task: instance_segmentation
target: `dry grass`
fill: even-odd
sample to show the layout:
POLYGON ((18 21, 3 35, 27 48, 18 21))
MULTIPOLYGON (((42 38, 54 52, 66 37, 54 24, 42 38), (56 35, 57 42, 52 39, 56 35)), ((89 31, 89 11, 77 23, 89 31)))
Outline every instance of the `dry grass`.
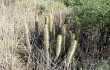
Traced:
MULTIPOLYGON (((42 4, 49 5, 47 4, 51 2, 48 0, 49 1, 39 0, 0 0, 0 58, 1 56, 0 61, 0 70, 43 70, 45 67, 45 59, 44 55, 43 50, 39 50, 39 49, 32 51, 32 53, 28 53, 29 49, 28 50, 25 44, 24 29, 24 23, 27 23, 29 25, 30 33, 30 34, 34 32, 35 31, 34 27, 35 19, 35 14, 37 10, 38 12, 38 9, 36 9, 36 4, 42 4)), ((49 67, 48 70, 50 69, 51 70, 56 70, 55 67, 59 68, 57 69, 60 70, 61 70, 62 66, 58 66, 58 67, 53 64, 53 67, 49 67)), ((38 16, 41 18, 38 20, 43 21, 44 21, 42 16, 38 16)), ((33 44, 32 45, 33 41, 31 44, 31 46, 35 44, 33 44)), ((41 24, 43 23, 45 22, 41 22, 41 24)), ((32 36, 34 36, 33 34, 32 36)), ((52 62, 51 60, 50 62, 52 62)))

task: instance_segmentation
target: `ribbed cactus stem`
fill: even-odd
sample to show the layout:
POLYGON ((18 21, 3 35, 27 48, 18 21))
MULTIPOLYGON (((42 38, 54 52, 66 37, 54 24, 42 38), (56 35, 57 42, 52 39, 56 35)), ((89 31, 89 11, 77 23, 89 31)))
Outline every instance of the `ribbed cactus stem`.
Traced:
POLYGON ((67 67, 69 67, 69 65, 71 62, 72 57, 74 54, 77 47, 77 40, 73 40, 75 39, 75 35, 73 33, 72 37, 69 50, 67 54, 67 58, 66 63, 67 67))
POLYGON ((49 64, 49 35, 48 28, 47 24, 45 24, 43 36, 44 36, 44 50, 46 57, 46 61, 48 62, 46 62, 48 66, 49 64))
POLYGON ((60 28, 62 25, 62 12, 60 10, 59 17, 60 18, 59 21, 60 21, 59 24, 60 28))
POLYGON ((48 28, 49 23, 48 16, 45 16, 45 23, 47 26, 48 28))
POLYGON ((65 46, 66 34, 66 25, 62 25, 61 29, 62 39, 63 45, 62 43, 63 48, 65 46))
POLYGON ((59 34, 57 38, 57 42, 56 53, 56 58, 58 58, 61 52, 61 48, 62 40, 62 36, 60 35, 59 34))
POLYGON ((52 32, 53 22, 53 16, 51 12, 49 15, 50 19, 49 26, 50 32, 52 32))
POLYGON ((31 47, 29 37, 29 29, 27 24, 26 23, 24 24, 25 30, 25 38, 27 47, 31 53, 31 47))

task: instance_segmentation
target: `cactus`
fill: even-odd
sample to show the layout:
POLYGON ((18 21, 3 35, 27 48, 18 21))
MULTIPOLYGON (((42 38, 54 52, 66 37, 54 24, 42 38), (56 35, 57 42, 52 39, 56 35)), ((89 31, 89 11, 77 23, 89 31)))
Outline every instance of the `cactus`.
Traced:
POLYGON ((48 27, 46 23, 44 29, 44 35, 43 33, 44 39, 44 50, 46 57, 46 62, 48 66, 49 64, 49 36, 48 27))
POLYGON ((75 39, 75 35, 73 33, 72 36, 70 46, 69 50, 67 54, 67 57, 66 64, 68 68, 71 61, 73 55, 74 55, 77 45, 77 40, 73 40, 75 39))
POLYGON ((60 20, 59 18, 60 23, 59 21, 59 27, 63 26, 62 25, 62 12, 60 10, 59 16, 60 20))
POLYGON ((49 31, 52 32, 53 22, 53 16, 51 12, 49 15, 50 20, 49 23, 49 31))
POLYGON ((61 33, 63 38, 62 42, 63 42, 62 46, 64 47, 65 46, 66 34, 66 27, 65 26, 67 25, 63 24, 65 25, 62 25, 61 29, 61 33))
POLYGON ((60 54, 61 50, 62 38, 61 34, 60 36, 59 34, 57 38, 57 42, 56 53, 56 58, 58 58, 60 54))
POLYGON ((26 23, 24 24, 25 28, 25 36, 27 47, 29 50, 30 53, 31 51, 31 47, 29 37, 29 29, 27 24, 26 23))
POLYGON ((48 28, 49 23, 48 16, 45 16, 45 23, 47 26, 48 28))

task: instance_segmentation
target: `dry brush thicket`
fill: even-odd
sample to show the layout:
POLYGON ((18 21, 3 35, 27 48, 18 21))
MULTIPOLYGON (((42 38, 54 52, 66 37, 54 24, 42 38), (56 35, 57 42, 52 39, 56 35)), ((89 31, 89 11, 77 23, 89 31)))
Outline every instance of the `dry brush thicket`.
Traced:
MULTIPOLYGON (((0 2, 0 42, 0 57, 1 55, 0 62, 0 69, 3 70, 42 70, 40 69, 55 70, 60 69, 60 70, 68 68, 72 61, 72 57, 74 54, 77 44, 77 40, 76 40, 72 38, 71 42, 69 39, 74 36, 68 32, 66 34, 66 30, 67 30, 65 26, 67 24, 63 24, 62 19, 61 12, 60 15, 60 19, 56 19, 61 21, 56 25, 54 25, 54 22, 53 13, 50 13, 46 19, 44 15, 43 17, 45 18, 40 18, 40 20, 38 14, 36 19, 36 0, 26 0, 28 1, 12 0, 8 1, 3 0, 1 1, 0 2), (64 52, 66 47, 70 48, 70 52, 66 53, 65 53, 64 52), (68 41, 65 39, 69 37, 68 41), (69 46, 67 42, 70 42, 70 43, 69 46), (42 23, 43 25, 39 24, 42 23), (63 53, 64 53, 64 55, 62 55, 63 53)), ((44 2, 46 1, 41 1, 44 2)), ((39 0, 38 2, 40 2, 39 0)))

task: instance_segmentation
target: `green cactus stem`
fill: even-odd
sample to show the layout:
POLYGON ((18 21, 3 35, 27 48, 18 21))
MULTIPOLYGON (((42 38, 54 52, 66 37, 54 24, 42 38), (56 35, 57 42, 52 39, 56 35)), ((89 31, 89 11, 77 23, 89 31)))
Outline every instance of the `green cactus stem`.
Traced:
POLYGON ((25 30, 25 38, 27 47, 31 53, 31 47, 29 37, 29 29, 27 24, 26 23, 24 24, 25 30))
POLYGON ((46 62, 48 66, 49 64, 49 36, 48 27, 46 23, 45 25, 43 34, 44 38, 44 50, 46 57, 46 62))
POLYGON ((66 25, 64 25, 66 24, 62 25, 61 29, 62 39, 62 44, 63 42, 62 46, 65 47, 66 34, 66 25))
POLYGON ((60 35, 59 34, 57 38, 57 42, 56 53, 56 58, 58 58, 61 52, 61 48, 62 40, 62 36, 60 35))
POLYGON ((53 16, 51 12, 49 15, 50 20, 49 23, 49 31, 52 32, 53 22, 53 16))
POLYGON ((77 40, 73 40, 75 39, 75 35, 73 34, 72 33, 71 43, 70 41, 70 46, 69 50, 67 54, 67 58, 66 63, 67 67, 69 67, 69 65, 71 62, 72 57, 74 54, 77 47, 77 40))
POLYGON ((63 26, 62 25, 62 12, 60 10, 59 16, 60 20, 59 18, 60 23, 59 21, 59 27, 63 26))

